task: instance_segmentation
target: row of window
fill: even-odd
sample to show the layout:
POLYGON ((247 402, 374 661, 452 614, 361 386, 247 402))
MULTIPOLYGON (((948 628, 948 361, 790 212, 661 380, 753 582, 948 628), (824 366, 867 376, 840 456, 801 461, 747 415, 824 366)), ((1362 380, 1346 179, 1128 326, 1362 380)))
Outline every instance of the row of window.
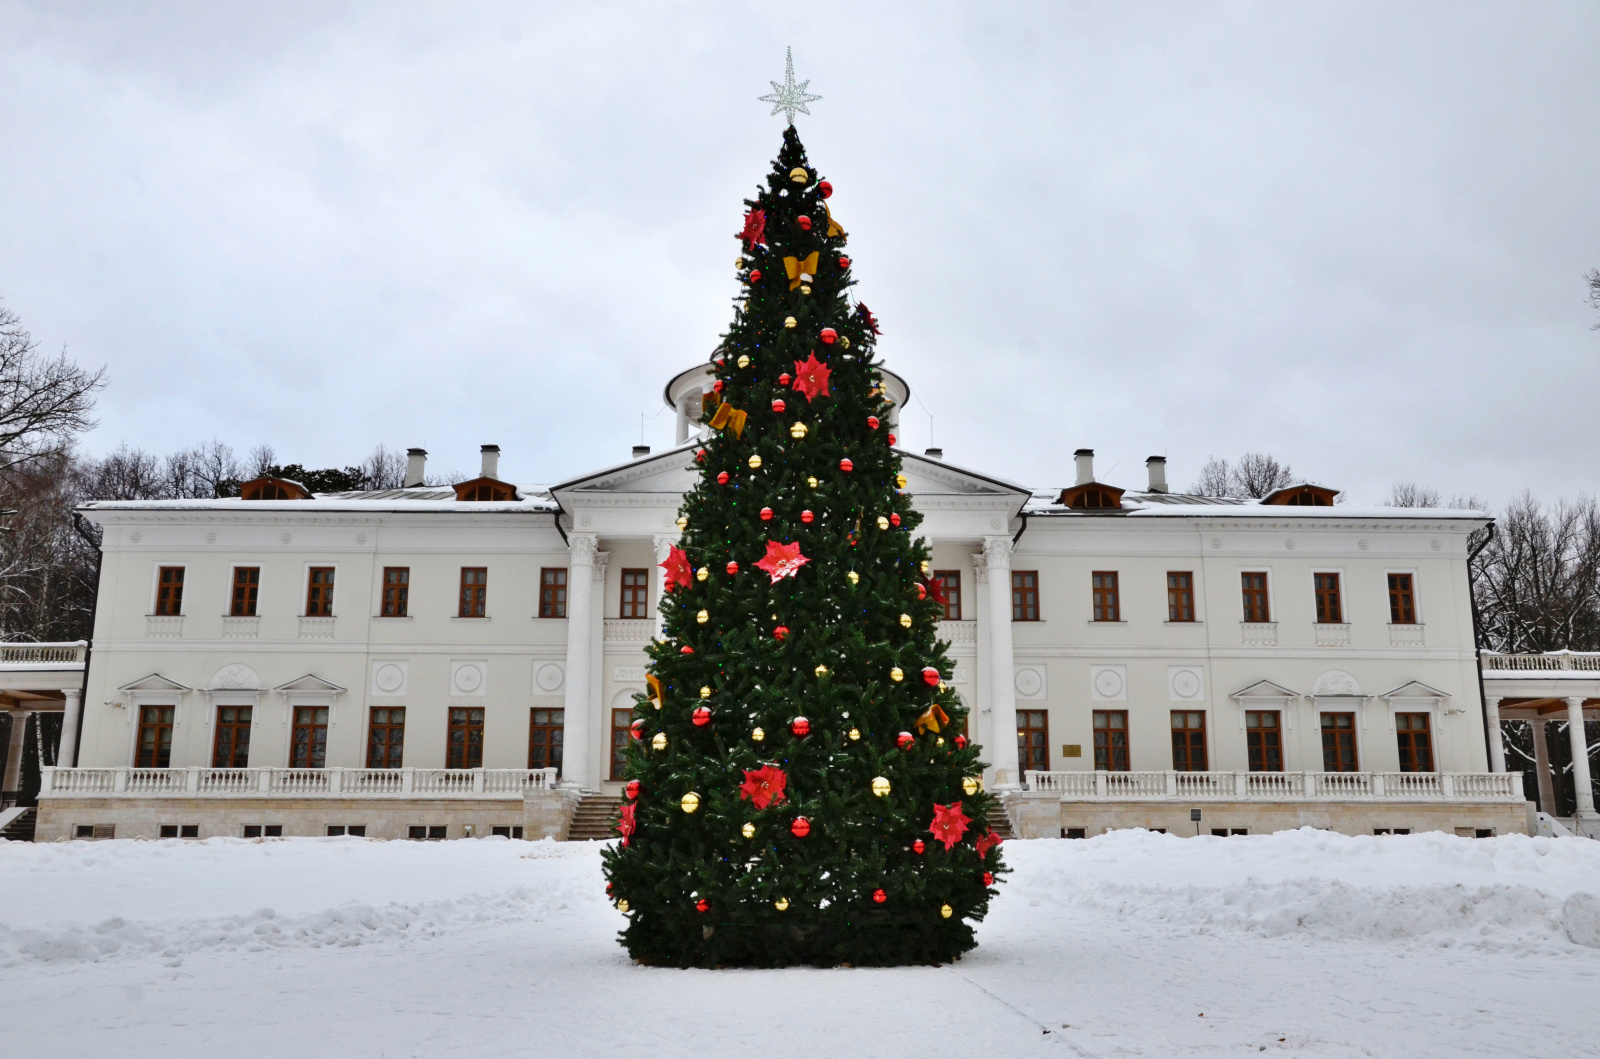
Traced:
MULTIPOLYGON (((1205 711, 1173 709, 1170 713, 1172 762, 1173 771, 1209 771, 1209 751, 1205 711)), ((1251 772, 1284 772, 1281 711, 1253 710, 1245 713, 1248 767, 1251 772)), ((1093 710, 1094 769, 1108 771, 1130 771, 1127 710, 1093 710)), ((1353 712, 1323 712, 1320 716, 1324 772, 1360 772, 1356 739, 1356 720, 1353 712)), ((1432 772, 1434 767, 1428 713, 1396 713, 1395 718, 1401 772, 1432 772)), ((1043 710, 1018 710, 1019 766, 1025 770, 1049 771, 1048 713, 1043 710)))
MULTIPOLYGON (((1097 622, 1122 622, 1119 571, 1094 571, 1091 575, 1091 597, 1093 620, 1097 622)), ((1255 623, 1272 622, 1267 572, 1241 572, 1241 596, 1243 621, 1255 623)), ((1313 574, 1313 589, 1317 623, 1344 624, 1340 573, 1335 572, 1313 574)), ((1196 622, 1193 571, 1172 571, 1167 573, 1168 622, 1196 622)), ((1387 575, 1390 618, 1392 624, 1417 624, 1417 613, 1412 574, 1392 573, 1387 575)), ((1013 621, 1039 621, 1038 571, 1012 571, 1013 621)))

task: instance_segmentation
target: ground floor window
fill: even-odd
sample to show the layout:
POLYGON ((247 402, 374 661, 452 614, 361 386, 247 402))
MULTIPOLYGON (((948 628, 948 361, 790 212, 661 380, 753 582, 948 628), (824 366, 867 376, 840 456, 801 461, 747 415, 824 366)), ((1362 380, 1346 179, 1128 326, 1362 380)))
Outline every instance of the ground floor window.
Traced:
POLYGON ((347 836, 358 837, 365 837, 366 831, 366 825, 328 825, 326 831, 329 837, 347 836))
POLYGON ((171 746, 175 712, 175 706, 143 706, 140 711, 140 722, 137 743, 135 767, 166 768, 170 766, 171 746))
POLYGON ((530 716, 529 769, 561 768, 563 760, 564 709, 532 708, 530 716))
POLYGON ((1428 713, 1397 713, 1395 717, 1398 742, 1400 771, 1405 772, 1433 772, 1429 718, 1428 713))
POLYGON ((1355 738, 1354 713, 1321 713, 1321 726, 1324 760, 1324 772, 1352 772, 1358 770, 1358 759, 1355 738))
POLYGON ((368 758, 366 767, 376 769, 397 769, 402 768, 405 714, 405 707, 375 707, 370 710, 368 758))
POLYGON ((1282 772, 1283 768, 1280 711, 1246 711, 1247 746, 1249 770, 1255 772, 1282 772))
POLYGON ((291 752, 289 768, 324 768, 326 761, 326 745, 329 707, 294 707, 294 724, 291 739, 291 752))
POLYGON ((1128 771, 1130 767, 1129 761, 1127 711, 1093 711, 1094 769, 1106 771, 1128 771))
POLYGON ((212 768, 247 768, 253 707, 248 706, 218 706, 212 768))
POLYGON ((1046 710, 1018 710, 1016 714, 1018 727, 1018 747, 1019 767, 1023 770, 1048 771, 1048 716, 1046 710))
POLYGON ((1171 712, 1172 745, 1173 749, 1173 767, 1175 771, 1208 771, 1208 760, 1204 711, 1190 711, 1176 710, 1171 712))
POLYGON ((467 769, 480 768, 482 764, 484 725, 484 708, 451 708, 449 712, 446 769, 467 769))
POLYGON ((626 765, 626 749, 631 737, 631 728, 632 710, 627 708, 614 708, 611 712, 611 720, 610 743, 611 747, 610 762, 610 779, 619 780, 623 778, 626 765))

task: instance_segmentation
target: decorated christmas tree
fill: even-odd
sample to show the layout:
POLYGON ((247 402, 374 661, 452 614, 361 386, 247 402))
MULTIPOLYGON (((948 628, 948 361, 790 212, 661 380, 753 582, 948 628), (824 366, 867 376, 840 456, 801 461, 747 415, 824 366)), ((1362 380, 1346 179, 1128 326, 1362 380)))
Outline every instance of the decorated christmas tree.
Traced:
POLYGON ((764 188, 746 206, 738 268, 745 297, 714 357, 714 390, 703 403, 711 437, 694 454, 701 477, 681 509, 682 542, 665 564, 664 639, 650 646, 649 690, 635 710, 618 844, 604 853, 609 896, 629 920, 621 942, 640 961, 681 966, 886 965, 950 961, 972 947, 1000 867, 999 838, 990 832, 979 750, 965 735, 967 710, 945 682, 952 668, 936 629, 943 610, 890 428, 892 407, 874 351, 878 325, 866 305, 854 301, 846 235, 829 210, 830 184, 811 166, 792 123, 764 188))

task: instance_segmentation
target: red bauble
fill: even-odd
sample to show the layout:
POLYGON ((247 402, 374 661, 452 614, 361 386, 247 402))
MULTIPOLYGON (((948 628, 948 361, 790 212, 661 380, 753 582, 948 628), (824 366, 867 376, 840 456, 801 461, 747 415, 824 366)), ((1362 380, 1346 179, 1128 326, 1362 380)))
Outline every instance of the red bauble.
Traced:
POLYGON ((790 830, 797 838, 804 838, 810 833, 811 827, 808 820, 804 817, 797 817, 791 825, 790 830))
POLYGON ((892 432, 887 435, 887 441, 890 446, 896 445, 896 436, 892 432))
POLYGON ((786 372, 781 374, 778 379, 779 384, 786 387, 790 385, 792 381, 792 376, 786 372))
POLYGON ((809 216, 801 215, 796 218, 796 222, 802 230, 807 231, 811 230, 812 222, 809 216))
POLYGON ((699 706, 693 711, 692 718, 694 725, 702 727, 710 723, 711 716, 711 712, 709 708, 704 706, 699 706))
POLYGON ((983 881, 985 886, 992 886, 994 881, 994 877, 992 872, 986 872, 983 875, 983 881))
POLYGON ((848 256, 841 256, 839 259, 839 266, 842 268, 849 268, 850 260, 848 256))
POLYGON ((749 274, 749 281, 753 283, 758 282, 761 278, 762 274, 759 269, 752 269, 749 274))
POLYGON ((632 738, 636 740, 641 740, 642 738, 645 722, 641 719, 633 722, 630 727, 632 738))
POLYGON ((641 786, 639 780, 632 780, 626 785, 625 792, 629 799, 636 799, 640 792, 641 786))
POLYGON ((913 852, 919 855, 923 854, 925 851, 925 843, 919 838, 914 841, 912 845, 913 852))
POLYGON ((842 458, 839 465, 842 472, 851 472, 853 469, 853 462, 848 458, 842 458))
POLYGON ((772 411, 780 414, 784 412, 786 408, 786 403, 781 399, 774 399, 771 403, 772 411))
POLYGON ((726 567, 726 572, 730 575, 734 575, 738 573, 739 567, 738 563, 735 561, 730 561, 726 567))
POLYGON ((830 327, 825 327, 820 332, 819 336, 822 342, 826 344, 833 344, 837 338, 837 334, 836 330, 830 327))
POLYGON ((915 737, 909 732, 902 731, 897 738, 897 743, 900 749, 904 750, 908 750, 915 744, 915 737))
POLYGON ((788 627, 780 625, 774 628, 773 632, 774 638, 780 641, 784 640, 789 633, 788 627))
POLYGON ((704 462, 706 455, 706 450, 702 449, 697 450, 695 458, 696 462, 704 462))
POLYGON ((867 419, 867 424, 869 428, 875 430, 879 428, 880 424, 879 418, 875 416, 869 416, 867 419))
POLYGON ((683 645, 680 649, 680 654, 691 655, 695 653, 692 647, 688 645, 683 645))
POLYGON ((815 517, 813 512, 808 509, 802 511, 800 518, 803 523, 809 524, 813 522, 815 517))
POLYGON ((926 587, 919 582, 916 586, 918 594, 918 599, 922 600, 926 599, 927 593, 926 587))
POLYGON ((936 686, 939 684, 941 677, 938 669, 932 666, 923 668, 922 673, 924 682, 930 686, 936 686))
POLYGON ((967 738, 963 735, 957 735, 955 741, 957 748, 961 749, 965 747, 967 743, 967 738))
POLYGON ((709 910, 709 903, 706 899, 702 898, 696 901, 695 907, 697 911, 703 913, 709 910))
POLYGON ((606 894, 611 895, 614 889, 613 884, 608 882, 606 886, 606 894))
POLYGON ((795 718, 791 723, 791 731, 797 737, 805 737, 809 735, 811 729, 809 721, 806 717, 801 716, 795 718))
POLYGON ((873 892, 872 898, 875 903, 881 904, 886 902, 887 898, 886 890, 878 889, 873 892))
POLYGON ((824 199, 831 197, 833 190, 831 183, 826 180, 821 180, 817 186, 817 190, 824 199))
POLYGON ((898 513, 891 513, 890 518, 891 524, 897 527, 901 524, 901 519, 898 513))
POLYGON ((718 367, 725 366, 726 362, 725 358, 718 358, 715 362, 718 367))
POLYGON ((773 510, 769 507, 763 507, 759 513, 760 517, 764 521, 770 521, 773 517, 773 510))
POLYGON ((728 472, 723 471, 718 473, 717 480, 718 484, 724 485, 727 484, 730 479, 728 472))
POLYGON ((630 841, 628 836, 623 836, 621 840, 621 846, 627 847, 630 841))
POLYGON ((722 393, 725 388, 725 384, 724 380, 717 379, 713 385, 713 390, 718 393, 722 393))

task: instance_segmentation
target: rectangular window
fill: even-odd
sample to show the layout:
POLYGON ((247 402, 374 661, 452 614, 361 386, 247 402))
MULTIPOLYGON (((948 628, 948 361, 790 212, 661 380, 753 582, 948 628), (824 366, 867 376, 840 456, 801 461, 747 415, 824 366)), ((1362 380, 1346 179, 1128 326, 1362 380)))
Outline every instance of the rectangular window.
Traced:
POLYGON ((1433 772, 1429 719, 1428 713, 1397 713, 1395 717, 1398 743, 1400 770, 1404 772, 1433 772))
POLYGON ((1343 623, 1342 603, 1340 591, 1340 575, 1336 573, 1315 573, 1314 578, 1314 587, 1316 614, 1316 622, 1326 624, 1339 624, 1343 623))
POLYGON ((1129 771, 1129 755, 1127 711, 1093 711, 1094 769, 1104 771, 1129 771))
POLYGON ((1092 572, 1093 621, 1120 622, 1120 610, 1117 572, 1092 572))
POLYGON ((1246 711, 1246 721, 1248 764, 1251 772, 1283 772, 1283 767, 1280 711, 1246 711))
POLYGON ((155 612, 159 616, 179 616, 182 612, 182 601, 185 567, 159 567, 158 590, 155 612))
POLYGON ((1047 710, 1025 710, 1017 709, 1019 768, 1025 771, 1029 770, 1048 771, 1048 727, 1047 710))
POLYGON ((175 706, 143 706, 140 710, 140 721, 136 751, 135 767, 152 768, 169 768, 175 711, 175 706))
POLYGON ((1263 572, 1248 572, 1241 574, 1244 622, 1264 623, 1271 622, 1267 590, 1267 574, 1263 572))
POLYGON ((1413 588, 1412 574, 1388 574, 1388 584, 1392 624, 1415 624, 1417 620, 1413 588))
POLYGON ((624 778, 626 749, 631 737, 632 709, 616 708, 611 711, 611 748, 610 779, 619 780, 624 778))
POLYGON ((541 568, 539 618, 565 618, 567 599, 567 569, 563 568, 541 568))
POLYGON ((622 569, 620 618, 648 618, 648 569, 622 569))
POLYGON ((247 768, 253 708, 249 706, 218 706, 212 768, 247 768))
POLYGON ((482 767, 482 759, 484 724, 484 710, 480 708, 450 708, 449 714, 446 769, 472 769, 482 767))
POLYGON ((481 618, 486 616, 486 598, 487 572, 486 568, 463 567, 460 573, 460 595, 458 616, 464 618, 481 618))
POLYGON ((327 825, 327 835, 331 837, 344 836, 365 837, 365 825, 327 825))
POLYGON ((1353 772, 1358 770, 1358 760, 1355 736, 1354 713, 1321 713, 1321 726, 1325 772, 1353 772))
POLYGON ((959 571, 934 571, 934 578, 940 585, 944 594, 943 615, 944 620, 961 620, 961 580, 959 571))
POLYGON ((235 567, 234 571, 230 612, 230 616, 256 616, 260 578, 260 567, 235 567))
POLYGON ((1169 616, 1169 622, 1195 622, 1193 579, 1193 572, 1168 572, 1167 577, 1169 616))
POLYGON ((290 768, 324 769, 326 762, 326 743, 329 708, 318 706, 293 708, 294 722, 291 739, 290 768))
POLYGON ((563 762, 564 710, 559 708, 553 709, 534 707, 530 713, 529 769, 555 768, 560 770, 563 762))
POLYGON ((1012 571, 1013 621, 1039 621, 1038 590, 1038 571, 1012 571))
POLYGON ((332 616, 332 605, 335 569, 331 567, 311 567, 309 571, 306 616, 332 616))
POLYGON ((408 616, 409 592, 409 567, 385 567, 383 571, 382 595, 380 613, 381 617, 404 617, 408 616))
POLYGON ((1205 721, 1205 712, 1174 710, 1171 714, 1173 757, 1173 767, 1175 771, 1203 772, 1208 769, 1205 721))
POLYGON ((405 717, 405 707, 373 707, 369 715, 369 744, 366 767, 373 769, 397 769, 402 767, 405 717))

